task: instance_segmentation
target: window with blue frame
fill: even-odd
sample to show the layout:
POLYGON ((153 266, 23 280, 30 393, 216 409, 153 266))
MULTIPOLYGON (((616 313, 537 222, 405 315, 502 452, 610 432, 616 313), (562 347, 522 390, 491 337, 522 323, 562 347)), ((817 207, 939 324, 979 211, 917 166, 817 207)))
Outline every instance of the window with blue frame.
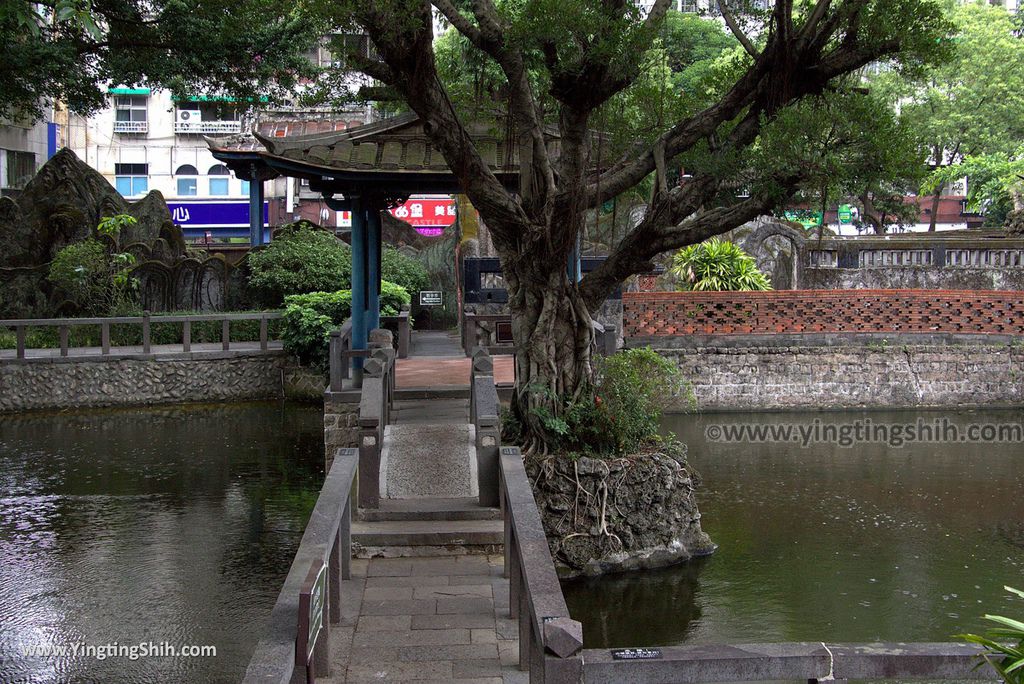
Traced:
POLYGON ((148 192, 148 164, 134 163, 130 164, 116 163, 115 168, 115 186, 118 192, 126 197, 138 196, 148 192))
POLYGON ((179 167, 175 172, 177 188, 177 194, 179 197, 186 196, 196 196, 198 193, 198 170, 194 166, 186 164, 179 167))
POLYGON ((209 180, 209 194, 212 196, 225 196, 229 194, 229 187, 230 173, 226 166, 222 164, 218 164, 211 167, 208 172, 209 180))
POLYGON ((248 196, 250 192, 250 185, 249 181, 245 180, 240 180, 241 194, 244 196, 248 196))

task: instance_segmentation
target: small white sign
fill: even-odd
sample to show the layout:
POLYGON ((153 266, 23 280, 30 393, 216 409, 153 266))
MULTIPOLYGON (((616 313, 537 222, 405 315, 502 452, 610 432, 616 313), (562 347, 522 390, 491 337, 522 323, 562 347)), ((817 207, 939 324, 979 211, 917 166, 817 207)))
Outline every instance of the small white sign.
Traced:
POLYGON ((442 306, 443 299, 441 291, 420 291, 419 296, 419 300, 420 306, 442 306))

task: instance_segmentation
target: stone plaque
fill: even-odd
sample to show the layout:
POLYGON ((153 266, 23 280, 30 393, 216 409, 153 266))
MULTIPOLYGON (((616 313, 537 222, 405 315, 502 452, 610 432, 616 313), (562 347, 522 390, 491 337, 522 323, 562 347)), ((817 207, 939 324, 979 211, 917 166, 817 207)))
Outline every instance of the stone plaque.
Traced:
POLYGON ((626 648, 624 649, 612 649, 611 653, 613 660, 649 660, 660 659, 664 656, 660 649, 650 648, 626 648))

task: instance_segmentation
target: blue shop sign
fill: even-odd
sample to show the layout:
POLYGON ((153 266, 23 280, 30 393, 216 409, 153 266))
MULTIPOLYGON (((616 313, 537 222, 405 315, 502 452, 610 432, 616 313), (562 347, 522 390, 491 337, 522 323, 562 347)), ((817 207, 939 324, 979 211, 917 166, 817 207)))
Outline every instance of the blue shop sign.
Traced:
MULTIPOLYGON (((249 219, 249 202, 245 200, 237 201, 202 202, 198 201, 188 202, 168 201, 168 207, 171 211, 172 221, 185 229, 226 228, 231 227, 243 227, 247 228, 250 224, 249 219)), ((267 225, 269 216, 269 202, 263 202, 263 224, 267 225)))

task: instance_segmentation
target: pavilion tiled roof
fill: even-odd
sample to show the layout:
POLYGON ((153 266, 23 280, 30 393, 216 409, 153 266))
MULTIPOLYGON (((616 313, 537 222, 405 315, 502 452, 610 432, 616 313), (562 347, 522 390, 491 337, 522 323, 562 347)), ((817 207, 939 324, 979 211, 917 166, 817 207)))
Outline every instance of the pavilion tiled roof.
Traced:
MULTIPOLYGON (((229 139, 217 138, 207 139, 213 152, 257 152, 262 157, 275 158, 330 171, 374 171, 416 174, 449 174, 448 166, 441 153, 431 143, 417 115, 407 113, 376 122, 342 130, 336 127, 332 130, 321 123, 314 131, 293 132, 289 130, 283 135, 262 125, 247 139, 237 136, 229 139)), ((484 160, 496 174, 517 174, 519 161, 516 146, 508 143, 493 124, 470 124, 468 130, 484 160)), ((548 135, 548 148, 557 154, 557 137, 548 135)))

